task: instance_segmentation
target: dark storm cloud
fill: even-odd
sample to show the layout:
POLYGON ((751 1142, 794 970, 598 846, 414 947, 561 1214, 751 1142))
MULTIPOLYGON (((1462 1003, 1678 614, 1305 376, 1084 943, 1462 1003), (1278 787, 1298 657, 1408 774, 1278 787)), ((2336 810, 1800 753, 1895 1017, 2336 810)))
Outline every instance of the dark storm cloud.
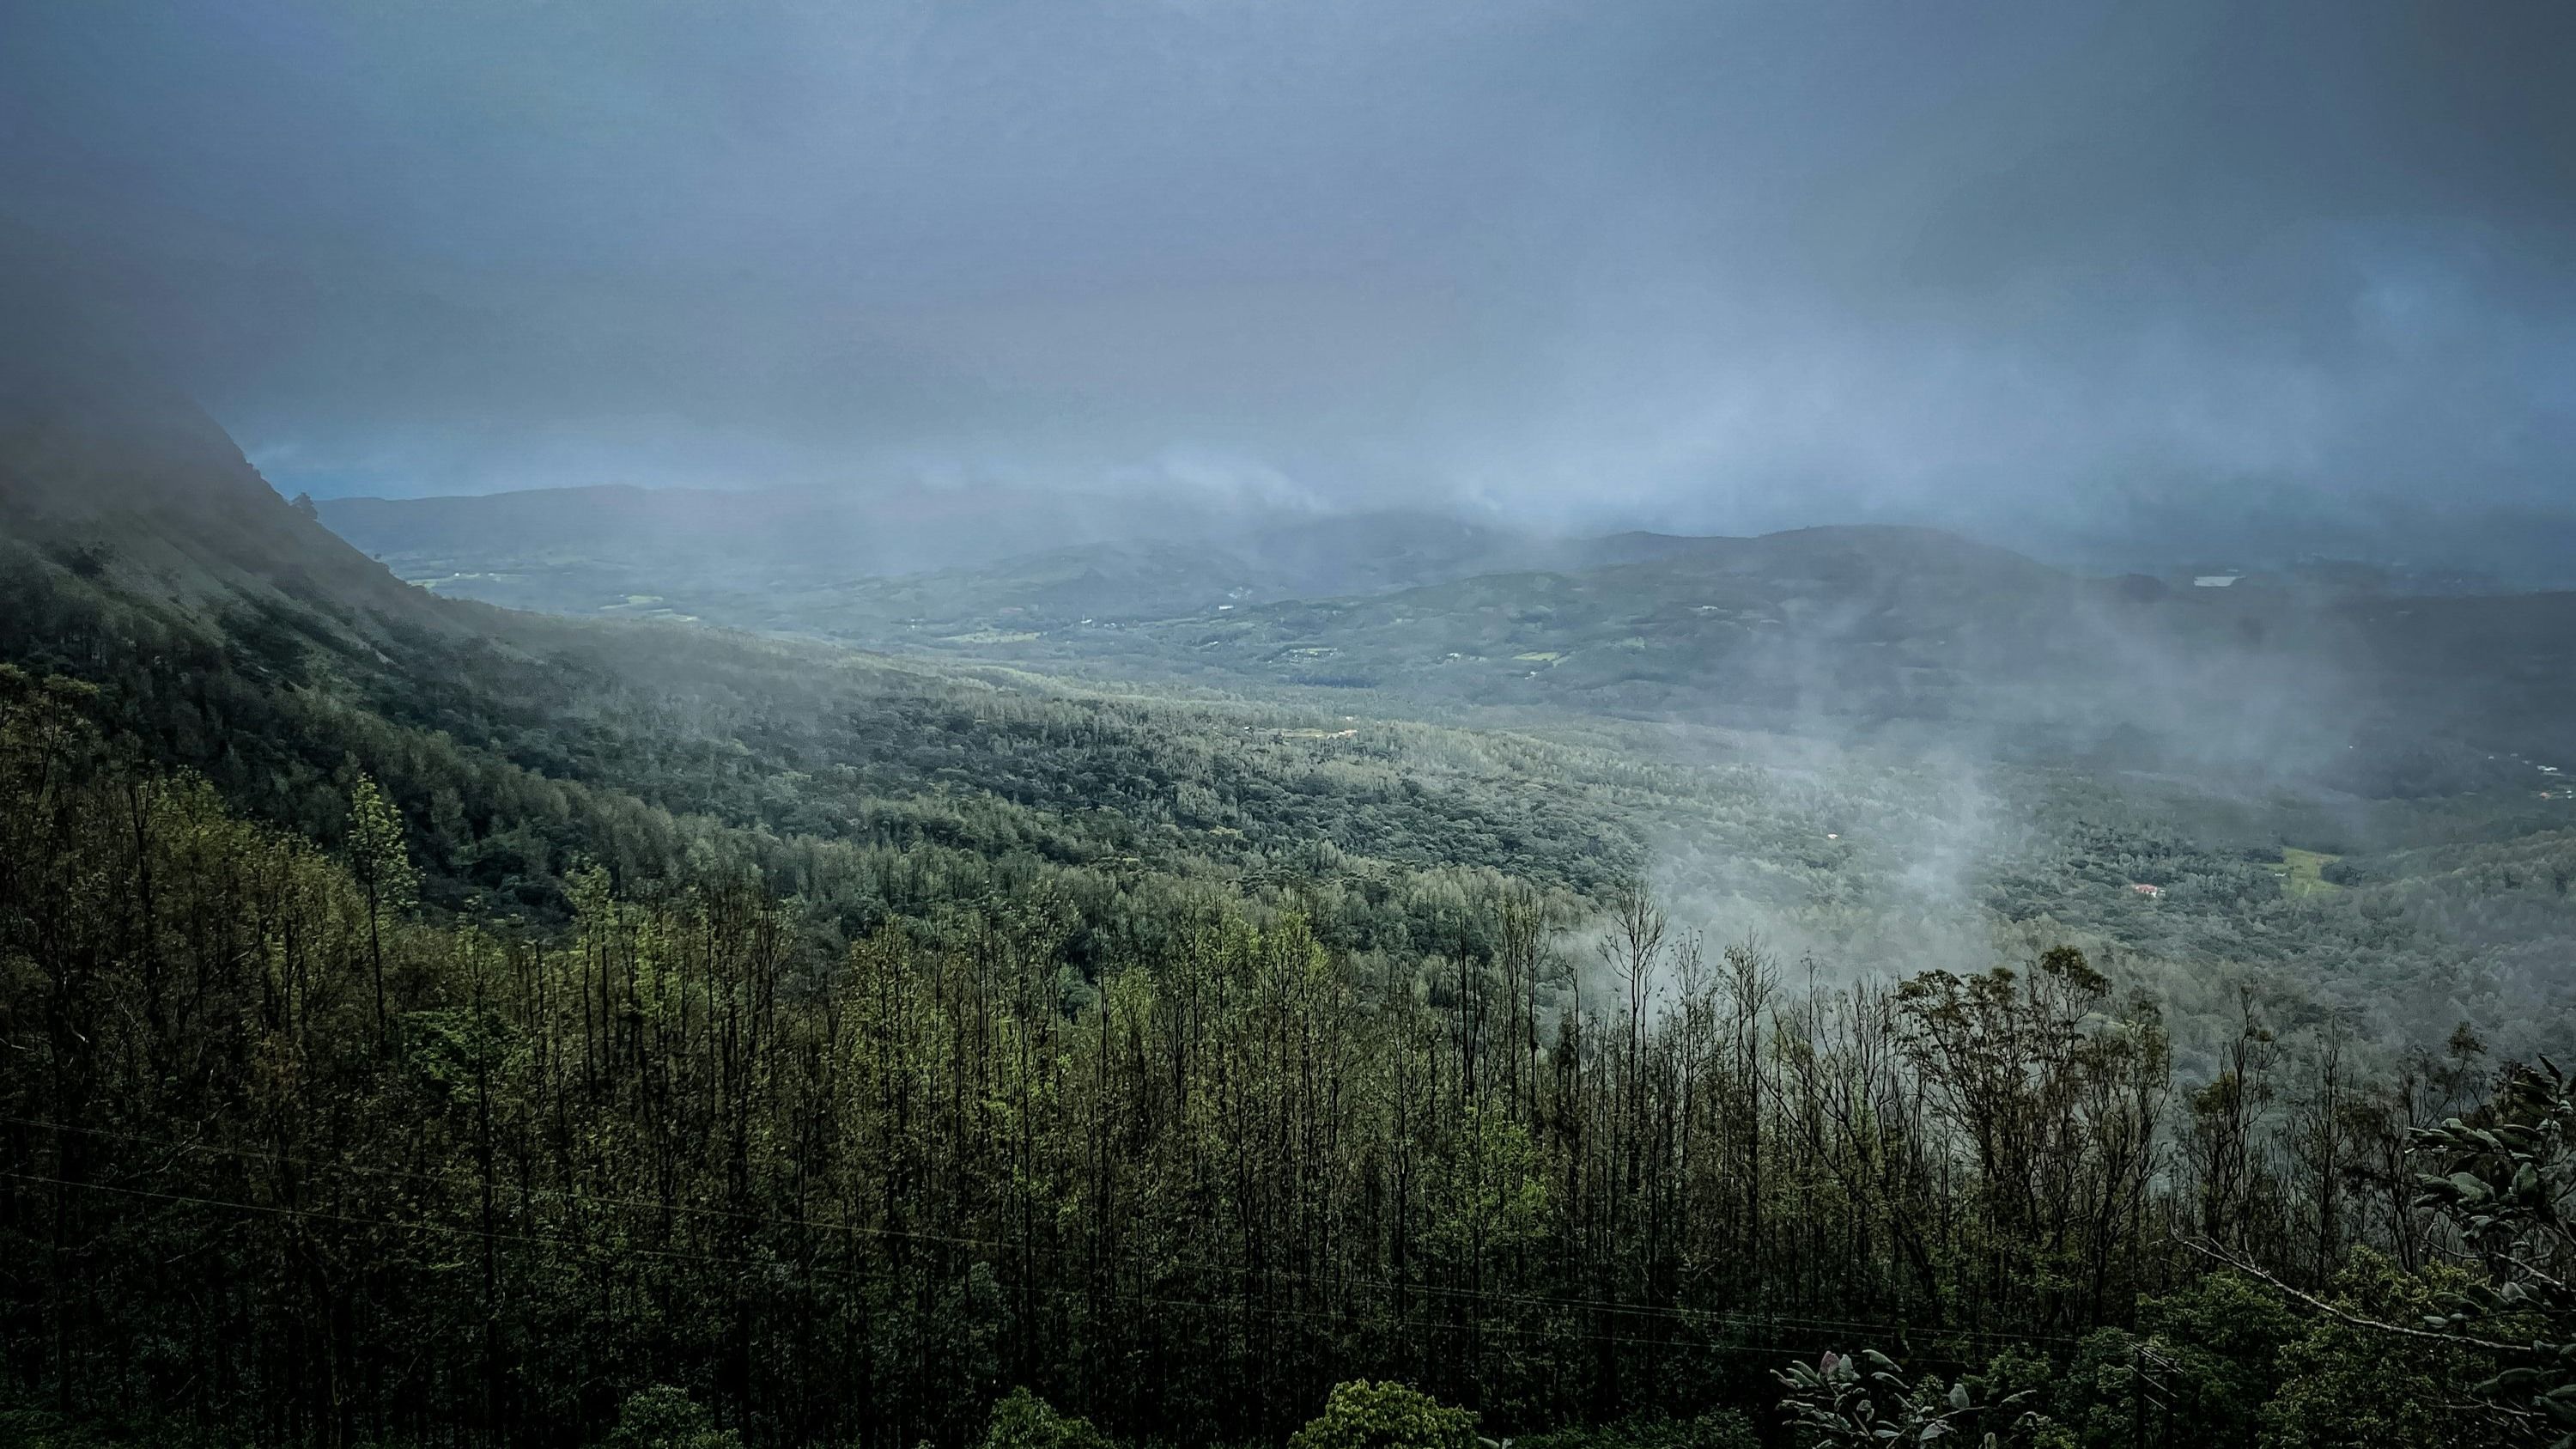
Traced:
POLYGON ((1847 517, 1913 517, 2074 545, 2223 516, 2313 521, 2453 494, 2494 509, 2564 511, 2576 447, 2576 11, 2540 5, 2021 5, 1317 3, 120 5, 17 5, 0 59, 0 239, 23 292, 150 340, 281 481, 322 491, 437 491, 616 479, 733 484, 1000 475, 1086 485, 1168 475, 1328 498, 1459 497, 1560 517, 1739 528, 1847 517))

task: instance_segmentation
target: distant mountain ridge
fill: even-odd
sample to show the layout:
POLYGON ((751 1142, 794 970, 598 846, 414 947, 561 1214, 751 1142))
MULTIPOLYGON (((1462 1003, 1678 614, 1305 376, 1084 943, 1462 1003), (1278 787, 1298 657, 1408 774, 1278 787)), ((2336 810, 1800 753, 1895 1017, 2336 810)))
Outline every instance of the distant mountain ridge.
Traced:
POLYGON ((664 570, 725 568, 835 580, 981 567, 1068 548, 1162 544, 1259 552, 1268 566, 1317 582, 1351 583, 1351 560, 1368 559, 1388 569, 1407 556, 1441 568, 1440 560, 1486 560, 1533 541, 1520 531, 1433 511, 1391 510, 1356 515, 1328 513, 1185 489, 1108 493, 984 485, 721 491, 610 485, 410 499, 348 498, 320 500, 320 519, 355 546, 416 571, 447 562, 471 563, 481 572, 518 567, 602 566, 664 570))
POLYGON ((596 864, 633 889, 709 870, 782 881, 830 857, 829 879, 851 880, 848 851, 898 851, 972 872, 1003 856, 1226 876, 1293 853, 1330 849, 1390 870, 1472 862, 1595 887, 1634 850, 1604 782, 1495 790, 1471 751, 1417 748, 1435 729, 1393 725, 1354 770, 1318 783, 1315 710, 1211 710, 1185 701, 1100 701, 1037 679, 737 633, 503 610, 410 585, 287 504, 201 410, 154 392, 94 386, 19 391, 0 412, 0 710, 35 691, 76 704, 104 739, 148 771, 201 777, 236 809, 329 847, 346 837, 355 783, 373 778, 399 809, 428 900, 444 908, 562 913, 577 875, 596 864), (1405 793, 1397 779, 1456 780, 1460 787, 1405 793))
POLYGON ((287 508, 204 412, 158 392, 19 377, 0 408, 0 537, 56 566, 181 610, 241 610, 338 653, 361 675, 404 633, 547 653, 562 641, 539 618, 460 612, 433 593, 585 616, 677 616, 876 649, 1130 680, 1185 679, 1225 688, 1373 690, 1415 706, 1547 709, 1804 731, 1909 733, 1998 743, 2032 738, 2122 761, 2295 760, 2320 771, 2371 761, 2371 789, 2449 788, 2522 756, 2576 768, 2576 595, 2424 599, 2250 579, 2224 590, 2086 577, 1938 529, 1828 526, 1740 539, 1635 533, 1557 540, 1426 512, 1324 515, 1277 509, 1166 509, 1131 538, 1093 538, 1147 503, 974 489, 879 497, 587 489, 396 502, 345 499, 322 507, 351 543, 287 508), (945 549, 999 553, 1032 532, 1057 532, 1049 546, 935 568, 945 549))
POLYGON ((1172 505, 1144 509, 1130 500, 995 486, 868 491, 766 490, 729 491, 601 485, 411 499, 347 498, 320 501, 321 517, 337 532, 367 552, 412 555, 458 554, 519 559, 575 557, 649 559, 676 548, 763 564, 829 568, 853 575, 987 561, 1048 546, 1186 525, 1172 505))
POLYGON ((1408 508, 1336 514, 1194 494, 1101 495, 1003 487, 725 492, 604 486, 437 498, 321 500, 321 521, 407 579, 449 595, 554 612, 664 613, 863 643, 923 623, 974 631, 966 616, 1015 610, 1069 623, 1085 618, 1157 619, 1231 603, 1373 593, 1513 569, 1585 567, 1651 558, 1701 545, 1686 537, 1635 532, 1598 539, 1552 537, 1444 512, 1408 508))
POLYGON ((2576 754, 2576 596, 2420 599, 2388 592, 2385 575, 2328 570, 2248 577, 2226 589, 2142 576, 2088 577, 1940 529, 1879 525, 1813 527, 1747 538, 1628 533, 1588 539, 1546 539, 1432 514, 1297 516, 1203 535, 1075 542, 977 563, 875 575, 679 547, 574 563, 461 557, 425 581, 444 592, 578 614, 666 614, 865 647, 1128 679, 1184 678, 1211 686, 1380 691, 1425 707, 1499 707, 1683 718, 1796 732, 1903 732, 2171 765, 2290 761, 2372 791, 2442 789, 2516 768, 2515 755, 2576 754))

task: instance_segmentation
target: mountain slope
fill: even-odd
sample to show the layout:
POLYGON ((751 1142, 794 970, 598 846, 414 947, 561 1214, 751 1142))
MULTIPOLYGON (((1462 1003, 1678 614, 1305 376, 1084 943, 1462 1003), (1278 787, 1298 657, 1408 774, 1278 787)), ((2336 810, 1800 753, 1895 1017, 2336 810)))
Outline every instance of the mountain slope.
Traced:
POLYGON ((192 403, 133 376, 14 372, 0 377, 0 537, 129 595, 198 607, 297 607, 346 626, 386 623, 445 628, 453 620, 311 519, 285 507, 219 426, 192 403))
POLYGON ((1333 730, 1310 711, 1221 710, 1088 696, 1034 680, 908 664, 833 648, 646 623, 572 622, 440 598, 398 580, 280 501, 202 414, 53 394, 17 396, 0 481, 0 515, 10 521, 0 588, 0 661, 96 685, 95 712, 131 749, 202 773, 252 812, 324 842, 341 837, 355 774, 374 775, 399 803, 439 904, 561 909, 573 873, 596 861, 632 885, 731 860, 798 891, 859 867, 798 842, 845 850, 933 847, 970 872, 1015 859, 1231 879, 1272 869, 1275 857, 1346 851, 1354 869, 1382 874, 1467 862, 1590 887, 1620 872, 1635 844, 1600 781, 1538 789, 1512 766, 1423 729, 1333 730))

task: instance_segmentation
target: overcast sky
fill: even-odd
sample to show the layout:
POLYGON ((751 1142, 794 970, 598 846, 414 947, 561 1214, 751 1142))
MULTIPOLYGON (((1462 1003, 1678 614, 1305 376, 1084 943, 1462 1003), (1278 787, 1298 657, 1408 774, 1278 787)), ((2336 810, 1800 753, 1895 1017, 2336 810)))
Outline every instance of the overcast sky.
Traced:
POLYGON ((1897 517, 2031 537, 2099 533, 2165 517, 2387 512, 2442 497, 2500 509, 2576 512, 2576 5, 2476 3, 2029 5, 1383 0, 908 3, 0 0, 0 253, 17 313, 67 313, 155 348, 288 492, 414 494, 609 481, 729 486, 987 478, 1092 486, 1173 479, 1339 502, 1458 499, 1536 516, 1716 529, 1897 517))

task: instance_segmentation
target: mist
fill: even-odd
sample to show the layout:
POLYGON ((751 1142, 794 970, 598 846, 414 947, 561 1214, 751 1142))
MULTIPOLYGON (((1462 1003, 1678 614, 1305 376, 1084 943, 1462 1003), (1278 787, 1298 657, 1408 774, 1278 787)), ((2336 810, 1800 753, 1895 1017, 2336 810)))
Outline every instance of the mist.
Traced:
POLYGON ((2576 8, 2535 3, 1701 0, 0 0, 0 1421, 46 1443, 1392 1449, 1738 1449, 1764 1443, 2538 1444, 2576 1397, 2576 1266, 2559 1209, 2575 1191, 2576 670, 2576 8))
POLYGON ((282 492, 404 496, 611 483, 729 489, 1003 486, 1085 493, 1210 487, 1334 508, 1426 505, 1557 528, 1736 532, 1855 520, 1935 523, 2074 562, 2312 552, 2524 568, 2568 538, 2576 389, 2576 20, 2562 6, 2365 4, 1935 7, 1496 4, 719 5, 688 3, 350 7, 260 1, 219 7, 19 6, 0 62, 0 257, 21 331, 66 320, 148 354, 205 402, 282 492))

